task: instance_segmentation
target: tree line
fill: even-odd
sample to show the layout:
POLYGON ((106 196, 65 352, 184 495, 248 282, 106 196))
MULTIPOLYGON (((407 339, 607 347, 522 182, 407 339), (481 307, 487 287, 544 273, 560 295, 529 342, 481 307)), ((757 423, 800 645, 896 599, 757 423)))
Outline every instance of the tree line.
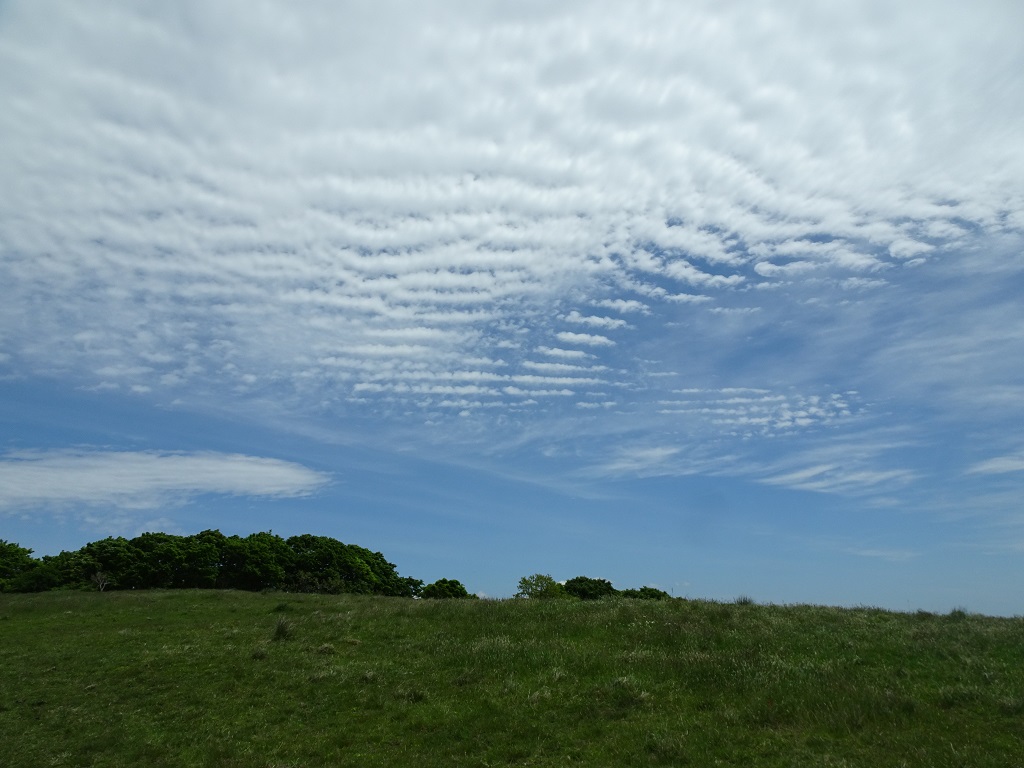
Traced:
POLYGON ((611 582, 605 579, 578 576, 559 583, 550 574, 538 574, 522 577, 518 584, 517 598, 538 599, 566 599, 595 600, 615 596, 636 599, 659 600, 673 599, 670 594, 654 587, 644 586, 637 589, 615 589, 611 582))
MULTIPOLYGON (((32 550, 0 539, 0 592, 38 592, 59 589, 127 590, 132 589, 235 589, 252 591, 273 590, 338 594, 342 593, 437 599, 475 598, 459 580, 442 578, 430 584, 411 577, 403 577, 381 553, 324 536, 306 534, 284 538, 269 532, 227 536, 216 529, 188 536, 149 532, 132 539, 109 537, 54 556, 32 557, 32 550)), ((668 593, 652 587, 618 590, 608 580, 579 576, 560 583, 546 573, 520 578, 516 598, 594 600, 615 596, 638 599, 672 599, 668 593)))
POLYGON ((426 585, 422 580, 400 576, 395 567, 380 553, 328 537, 306 534, 284 538, 267 531, 244 536, 226 536, 218 530, 207 530, 189 537, 162 533, 144 533, 132 539, 110 537, 89 543, 76 551, 63 551, 59 555, 34 558, 31 550, 0 539, 0 592, 36 592, 57 589, 89 588, 102 590, 153 589, 226 589, 368 594, 401 597, 471 597, 460 581, 445 579, 426 585))

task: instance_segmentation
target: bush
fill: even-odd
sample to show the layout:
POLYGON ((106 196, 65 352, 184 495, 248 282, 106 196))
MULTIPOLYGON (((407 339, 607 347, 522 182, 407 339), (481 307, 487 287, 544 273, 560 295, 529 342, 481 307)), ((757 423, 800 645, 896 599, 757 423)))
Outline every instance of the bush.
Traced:
POLYGON ((658 600, 667 600, 672 599, 670 594, 662 590, 647 586, 636 589, 629 589, 623 590, 618 594, 622 597, 635 599, 658 600))
POLYGON ((597 579, 584 576, 578 576, 565 582, 564 589, 570 595, 583 600, 594 600, 613 595, 617 592, 610 581, 603 579, 597 579))
POLYGON ((426 599, 460 599, 475 598, 476 596, 469 593, 461 582, 442 578, 422 588, 420 592, 420 596, 426 599))
POLYGON ((569 597, 564 587, 547 574, 534 574, 520 579, 518 585, 518 592, 514 595, 518 598, 541 599, 556 599, 569 597))

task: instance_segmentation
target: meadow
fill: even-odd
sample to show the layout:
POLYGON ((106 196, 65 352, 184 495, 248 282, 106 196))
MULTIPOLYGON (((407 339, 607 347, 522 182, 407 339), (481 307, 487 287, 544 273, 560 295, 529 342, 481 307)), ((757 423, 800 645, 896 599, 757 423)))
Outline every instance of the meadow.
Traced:
POLYGON ((1024 619, 983 617, 962 611, 940 614, 681 600, 418 600, 370 596, 178 590, 0 594, 0 761, 10 768, 49 766, 205 766, 279 768, 286 766, 927 766, 1024 767, 1024 619))

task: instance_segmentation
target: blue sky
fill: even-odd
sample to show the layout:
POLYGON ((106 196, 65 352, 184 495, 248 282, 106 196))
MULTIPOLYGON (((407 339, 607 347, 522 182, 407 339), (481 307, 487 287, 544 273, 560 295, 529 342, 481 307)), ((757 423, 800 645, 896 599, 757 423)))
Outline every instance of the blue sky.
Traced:
POLYGON ((0 537, 49 555, 105 536, 146 532, 319 533, 384 552, 406 576, 459 579, 479 594, 508 597, 523 574, 606 577, 622 588, 648 584, 691 597, 1024 614, 1024 43, 1024 8, 1017 2, 946 3, 373 3, 193 2, 141 4, 0 2, 0 465, 0 537))

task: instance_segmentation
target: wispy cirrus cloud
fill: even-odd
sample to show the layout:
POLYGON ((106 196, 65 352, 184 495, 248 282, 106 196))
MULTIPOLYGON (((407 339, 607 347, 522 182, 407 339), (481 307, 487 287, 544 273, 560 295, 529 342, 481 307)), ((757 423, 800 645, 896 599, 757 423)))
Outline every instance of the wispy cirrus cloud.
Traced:
POLYGON ((1024 472, 1024 454, 1013 454, 1009 455, 996 457, 983 461, 974 464, 967 469, 967 474, 1006 474, 1011 473, 1024 472))
POLYGON ((886 487, 895 484, 904 485, 915 479, 915 472, 904 468, 887 469, 878 469, 846 465, 823 464, 815 465, 780 475, 771 475, 761 478, 760 482, 801 490, 830 493, 865 495, 875 492, 878 487, 886 487))
POLYGON ((911 550, 895 549, 865 548, 851 548, 846 550, 850 554, 860 557, 879 559, 896 563, 909 561, 920 556, 919 552, 911 550))
POLYGON ((636 445, 617 448, 613 457, 598 468, 600 472, 615 475, 655 476, 661 474, 681 474, 678 469, 679 465, 677 459, 681 451, 681 447, 668 445, 652 446, 636 445))

